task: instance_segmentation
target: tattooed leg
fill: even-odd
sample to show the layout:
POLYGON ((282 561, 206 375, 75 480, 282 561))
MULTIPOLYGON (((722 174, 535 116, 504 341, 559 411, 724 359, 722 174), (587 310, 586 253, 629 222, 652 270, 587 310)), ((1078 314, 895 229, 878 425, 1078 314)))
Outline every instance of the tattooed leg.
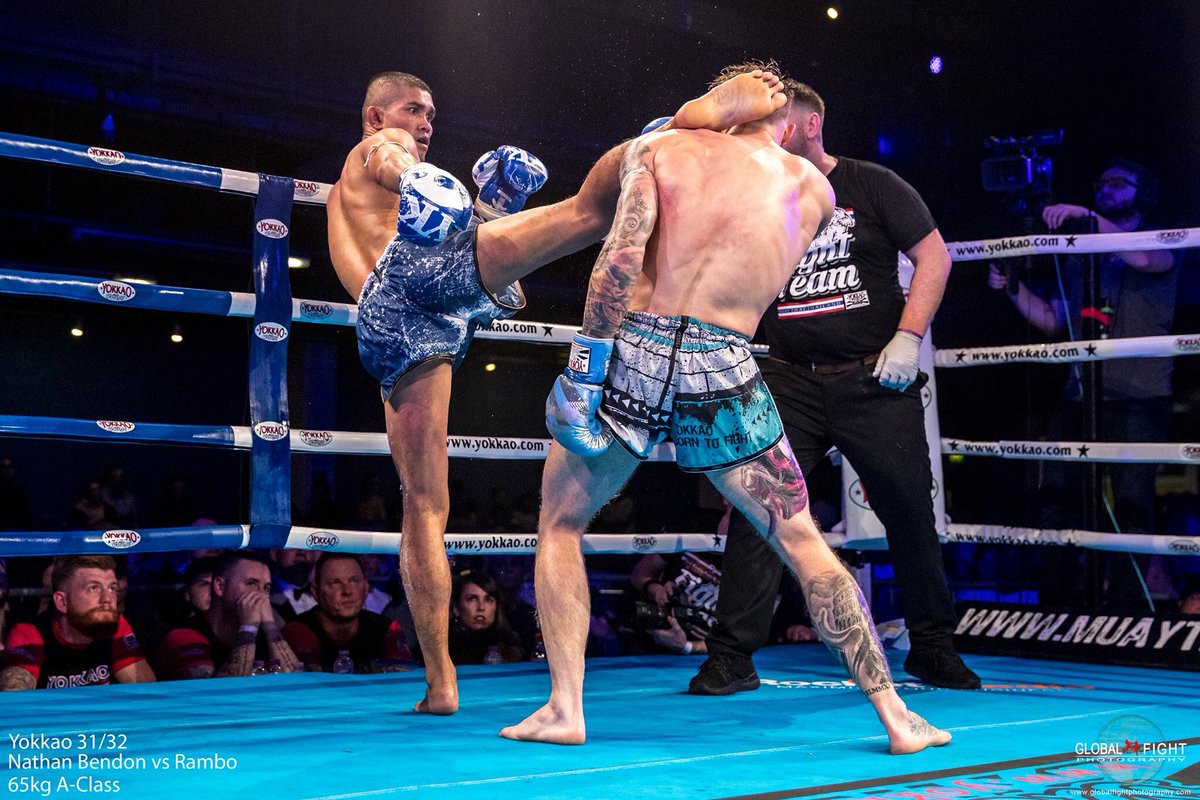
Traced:
POLYGON ((929 746, 946 745, 951 735, 934 727, 908 709, 895 690, 869 611, 869 606, 850 574, 822 538, 810 511, 805 482, 786 440, 753 462, 710 476, 716 486, 754 525, 800 580, 816 631, 866 695, 887 732, 892 754, 914 753, 929 746))
POLYGON ((865 600, 858 585, 845 570, 836 570, 812 578, 804 584, 804 595, 814 627, 826 645, 849 672, 851 676, 866 695, 871 696, 892 688, 891 676, 865 600))

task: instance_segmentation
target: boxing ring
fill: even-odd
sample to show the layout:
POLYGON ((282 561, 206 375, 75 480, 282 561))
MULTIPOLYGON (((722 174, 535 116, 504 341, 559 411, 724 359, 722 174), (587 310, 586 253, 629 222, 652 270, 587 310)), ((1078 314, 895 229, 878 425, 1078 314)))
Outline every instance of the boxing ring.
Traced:
MULTIPOLYGON (((1 698, 0 781, 17 798, 95 793, 137 798, 250 795, 285 798, 419 797, 802 797, 853 798, 1022 797, 1191 797, 1200 792, 1200 707, 1194 672, 972 656, 985 685, 979 693, 938 690, 904 678, 902 653, 888 652, 904 701, 955 737, 950 746, 892 758, 869 706, 822 647, 771 647, 756 656, 762 688, 723 699, 682 693, 699 661, 675 656, 593 659, 587 665, 588 744, 581 749, 510 742, 494 735, 541 704, 550 686, 546 668, 536 663, 459 668, 462 710, 451 718, 426 717, 410 710, 425 688, 421 672, 355 676, 300 674, 11 693, 1 698), (1130 739, 1153 745, 1130 752, 1130 739)), ((209 547, 395 552, 399 534, 295 526, 290 523, 291 454, 388 455, 385 434, 292 429, 287 406, 287 344, 296 324, 355 325, 353 305, 292 298, 286 269, 292 203, 324 204, 329 186, 0 133, 0 156, 111 172, 257 197, 254 226, 254 294, 128 283, 15 269, 0 269, 0 294, 252 319, 249 426, 206 426, 0 414, 0 435, 68 439, 101 443, 185 444, 250 452, 250 514, 245 524, 181 528, 0 534, 0 555, 127 554, 209 547)), ((940 351, 932 357, 938 367, 1200 354, 1200 335, 940 351)), ((1200 444, 971 442, 944 438, 941 452, 994 457, 1078 460, 1081 446, 1093 461, 1197 462, 1200 444)), ((1194 554, 1195 537, 1160 534, 1129 535, 950 524, 945 541, 1079 546, 1139 553, 1194 554)), ((1183 231, 1081 236, 1075 242, 998 240, 950 244, 955 261, 1034 252, 1089 252, 1196 245, 1200 228, 1183 231)), ((584 553, 720 551, 720 535, 656 534, 587 534, 584 553)), ((545 439, 451 436, 450 457, 543 459, 548 443, 545 439)), ((447 534, 448 553, 531 553, 535 534, 447 534)), ((506 320, 478 337, 564 346, 576 328, 506 320)), ((858 547, 879 546, 852 529, 830 539, 858 547)), ((671 462, 672 449, 664 444, 651 459, 671 462)))

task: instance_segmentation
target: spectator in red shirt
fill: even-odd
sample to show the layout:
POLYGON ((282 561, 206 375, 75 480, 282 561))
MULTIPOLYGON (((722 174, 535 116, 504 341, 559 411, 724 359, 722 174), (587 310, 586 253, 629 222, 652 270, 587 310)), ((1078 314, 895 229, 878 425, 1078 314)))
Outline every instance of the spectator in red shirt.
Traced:
POLYGON ((321 555, 315 566, 315 578, 312 590, 317 602, 316 607, 302 614, 283 628, 283 635, 308 671, 334 672, 334 663, 341 651, 347 651, 352 661, 351 669, 356 672, 372 671, 371 664, 378 660, 411 660, 412 656, 405 643, 404 631, 396 621, 363 608, 370 588, 359 558, 349 553, 328 552, 321 555))
POLYGON ((8 636, 0 679, 0 689, 62 688, 97 684, 151 682, 155 677, 128 622, 118 611, 118 584, 114 560, 107 556, 74 556, 57 560, 51 574, 52 608, 29 623, 15 625, 8 636))
POLYGON ((220 556, 213 569, 211 589, 211 604, 206 612, 198 614, 182 626, 169 631, 157 651, 156 663, 163 678, 178 679, 249 675, 254 661, 277 661, 277 671, 291 672, 299 670, 299 662, 278 627, 269 601, 270 575, 268 560, 251 551, 230 551, 220 556))

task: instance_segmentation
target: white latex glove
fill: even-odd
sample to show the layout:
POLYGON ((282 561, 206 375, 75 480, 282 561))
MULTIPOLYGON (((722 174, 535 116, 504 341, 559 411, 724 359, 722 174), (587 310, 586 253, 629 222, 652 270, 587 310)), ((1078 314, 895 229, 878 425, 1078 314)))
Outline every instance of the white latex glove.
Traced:
POLYGON ((872 375, 877 378, 883 387, 903 392, 915 381, 919 370, 919 350, 922 339, 909 331, 899 330, 880 354, 872 375))

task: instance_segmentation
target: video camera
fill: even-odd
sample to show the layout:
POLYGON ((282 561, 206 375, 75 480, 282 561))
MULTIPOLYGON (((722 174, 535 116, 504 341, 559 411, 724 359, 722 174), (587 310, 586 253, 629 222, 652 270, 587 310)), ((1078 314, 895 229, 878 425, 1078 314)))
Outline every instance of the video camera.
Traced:
POLYGON ((1052 163, 1049 157, 1038 155, 1036 148, 1061 144, 1063 140, 1063 130, 1042 130, 1023 137, 989 137, 984 143, 985 150, 996 155, 982 161, 982 182, 984 191, 1017 193, 1035 195, 1047 195, 1051 192, 1052 174, 1052 163))

